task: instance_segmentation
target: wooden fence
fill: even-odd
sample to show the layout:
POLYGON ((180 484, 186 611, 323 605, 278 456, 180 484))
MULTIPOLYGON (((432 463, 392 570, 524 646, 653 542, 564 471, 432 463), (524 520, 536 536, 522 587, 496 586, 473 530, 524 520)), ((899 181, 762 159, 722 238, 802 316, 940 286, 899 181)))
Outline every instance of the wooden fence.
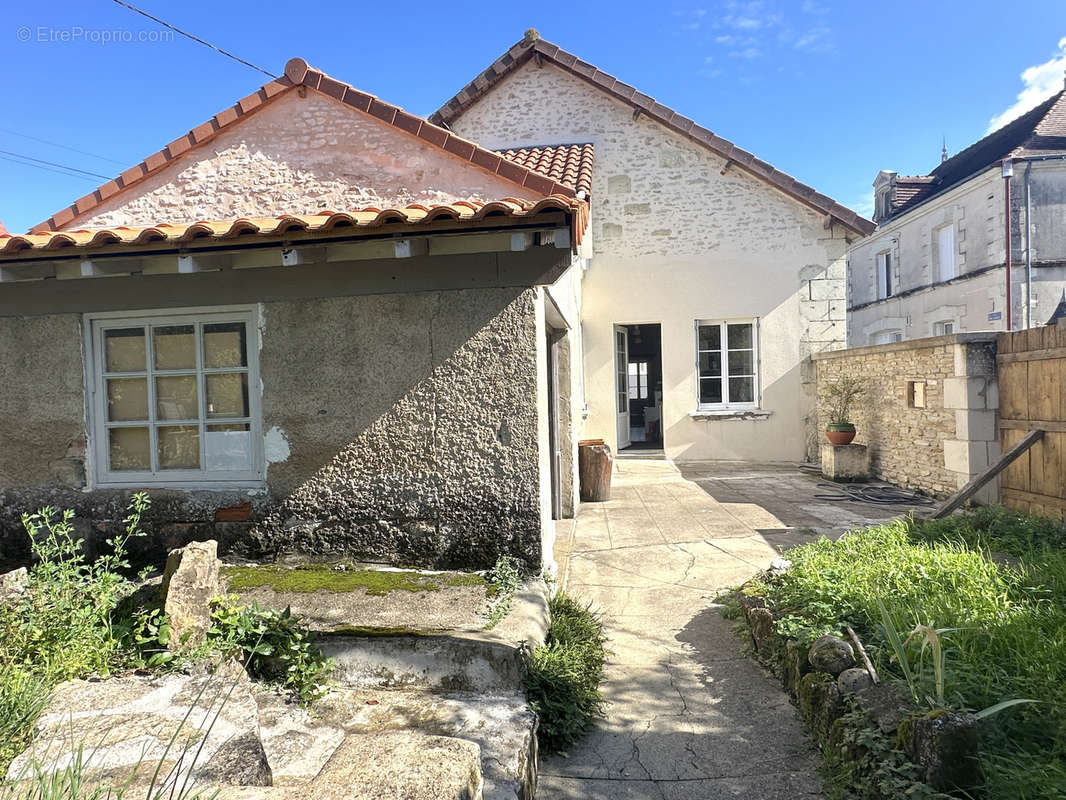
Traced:
POLYGON ((1005 452, 1031 430, 1044 429, 1044 437, 1002 473, 1000 496, 1005 505, 1024 511, 1066 520, 1066 457, 1066 325, 1057 325, 1000 334, 997 341, 999 401, 999 419, 1001 450, 1005 452))

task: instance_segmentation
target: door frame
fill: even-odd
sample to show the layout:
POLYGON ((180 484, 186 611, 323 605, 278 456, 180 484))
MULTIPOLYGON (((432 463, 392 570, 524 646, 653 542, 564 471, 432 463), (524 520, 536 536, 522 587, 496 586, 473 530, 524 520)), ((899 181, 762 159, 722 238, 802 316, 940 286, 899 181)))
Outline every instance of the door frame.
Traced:
MULTIPOLYGON (((617 405, 619 390, 619 377, 616 360, 617 354, 615 336, 619 329, 623 329, 626 334, 626 367, 622 385, 626 400, 626 422, 624 444, 621 435, 617 441, 617 451, 631 445, 629 430, 629 420, 628 365, 629 361, 628 338, 630 329, 635 326, 658 326, 659 332, 659 348, 660 378, 665 388, 666 382, 665 376, 666 368, 664 353, 663 335, 664 323, 660 320, 648 319, 626 322, 617 322, 612 324, 612 368, 615 374, 615 395, 612 401, 612 406, 615 410, 617 436, 622 414, 617 410, 617 405)), ((665 391, 663 401, 660 407, 660 437, 662 441, 662 447, 665 451, 665 439, 666 435, 663 410, 666 402, 665 391)))
POLYGON ((620 451, 631 445, 630 432, 630 408, 628 388, 628 342, 629 330, 627 325, 615 323, 612 329, 612 366, 614 374, 614 396, 612 403, 615 415, 616 439, 616 451, 620 451), (619 339, 621 334, 623 345, 620 350, 619 339), (619 355, 623 356, 621 365, 619 365, 619 355), (625 408, 620 407, 623 403, 625 408))

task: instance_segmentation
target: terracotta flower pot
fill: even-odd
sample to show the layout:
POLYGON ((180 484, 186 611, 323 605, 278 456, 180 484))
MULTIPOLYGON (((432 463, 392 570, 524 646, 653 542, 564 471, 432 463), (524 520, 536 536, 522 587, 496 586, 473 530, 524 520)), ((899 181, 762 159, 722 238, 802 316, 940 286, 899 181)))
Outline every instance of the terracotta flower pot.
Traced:
POLYGON ((855 426, 849 423, 835 423, 827 426, 826 432, 826 436, 829 442, 835 445, 843 445, 850 444, 855 437, 856 433, 855 426))

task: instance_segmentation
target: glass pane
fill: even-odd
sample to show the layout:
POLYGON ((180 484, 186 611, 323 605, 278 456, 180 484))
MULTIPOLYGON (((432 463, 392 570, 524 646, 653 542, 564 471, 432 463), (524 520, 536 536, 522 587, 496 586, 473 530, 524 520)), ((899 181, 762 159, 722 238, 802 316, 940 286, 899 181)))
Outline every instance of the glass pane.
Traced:
POLYGON ((231 322, 228 323, 204 324, 203 329, 204 366, 209 368, 236 367, 247 366, 246 325, 242 322, 231 322))
POLYGON ((700 379, 700 403, 714 404, 722 402, 722 382, 720 378, 700 379))
POLYGON ((158 327, 152 329, 155 368, 163 370, 178 369, 193 369, 196 365, 195 342, 194 326, 189 325, 158 327))
POLYGON ((148 403, 147 382, 146 378, 107 379, 108 413, 108 420, 113 421, 136 421, 148 419, 148 403))
POLYGON ((247 380, 247 373, 224 373, 205 375, 206 390, 207 418, 231 417, 244 417, 249 415, 247 380))
POLYGON ((199 433, 198 426, 163 426, 157 429, 158 445, 158 459, 159 469, 200 469, 199 442, 199 433))
POLYGON ((699 328, 699 350, 717 350, 721 349, 721 331, 719 325, 701 325, 699 328))
POLYGON ((151 470, 149 435, 149 429, 145 427, 122 427, 109 430, 109 454, 110 470, 115 471, 147 471, 151 470))
POLYGON ((157 420, 185 420, 198 418, 197 379, 196 375, 180 375, 176 376, 161 376, 156 378, 156 388, 157 420))
POLYGON ((639 392, 639 385, 637 377, 630 377, 628 387, 629 385, 629 399, 640 399, 639 392))
POLYGON ((721 376, 722 357, 720 352, 711 352, 707 353, 701 353, 699 357, 700 369, 700 377, 717 377, 721 376))
POLYGON ((731 324, 726 327, 728 327, 728 345, 729 349, 737 349, 752 348, 752 324, 731 324))
POLYGON ((144 332, 143 328, 129 328, 127 329, 111 329, 104 332, 106 371, 111 372, 119 372, 146 371, 146 353, 144 332))
POLYGON ((640 364, 637 362, 630 362, 628 366, 628 372, 630 377, 632 378, 638 375, 639 368, 640 364))
POLYGON ((729 374, 738 376, 749 375, 753 375, 753 352, 749 350, 729 351, 728 359, 729 374))
POLYGON ((207 425, 204 448, 205 456, 205 468, 209 471, 247 471, 252 469, 251 434, 249 424, 207 425))
POLYGON ((729 403, 748 403, 754 401, 753 387, 754 383, 753 378, 729 378, 729 403))

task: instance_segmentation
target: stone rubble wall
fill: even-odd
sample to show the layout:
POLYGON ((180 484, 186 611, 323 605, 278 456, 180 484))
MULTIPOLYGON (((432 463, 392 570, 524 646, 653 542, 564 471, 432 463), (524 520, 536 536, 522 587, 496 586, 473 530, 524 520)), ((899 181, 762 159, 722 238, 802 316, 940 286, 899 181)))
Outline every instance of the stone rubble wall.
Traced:
MULTIPOLYGON (((843 376, 859 378, 867 390, 852 412, 852 422, 858 427, 855 443, 868 446, 873 476, 886 482, 938 496, 953 494, 1000 456, 996 425, 998 404, 995 334, 957 334, 818 354, 813 357, 814 391, 817 398, 817 413, 808 421, 809 457, 815 461, 829 419, 828 388, 843 376), (917 406, 913 397, 916 383, 924 390, 924 407, 917 406)), ((998 484, 995 480, 979 493, 978 500, 992 503, 998 496, 998 484)))

